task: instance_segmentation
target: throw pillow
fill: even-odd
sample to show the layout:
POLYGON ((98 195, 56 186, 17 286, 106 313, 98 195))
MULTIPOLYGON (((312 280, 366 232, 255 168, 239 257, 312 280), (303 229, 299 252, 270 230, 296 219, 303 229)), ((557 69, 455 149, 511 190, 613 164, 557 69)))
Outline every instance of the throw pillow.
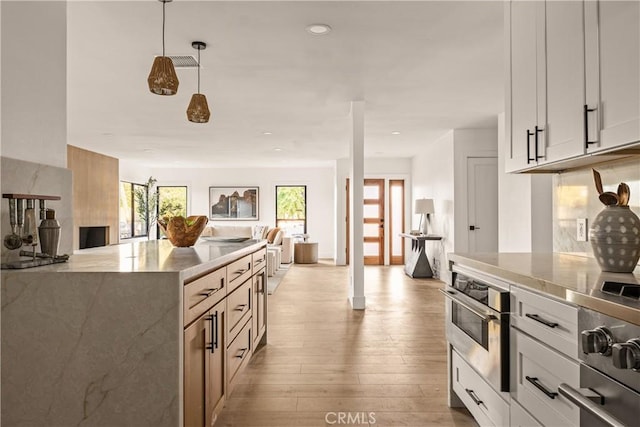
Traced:
POLYGON ((276 235, 280 230, 280 228, 276 227, 269 231, 267 235, 267 239, 268 243, 273 243, 274 240, 276 235))
POLYGON ((282 242, 284 235, 284 230, 279 230, 273 240, 273 245, 277 246, 282 244, 282 242))

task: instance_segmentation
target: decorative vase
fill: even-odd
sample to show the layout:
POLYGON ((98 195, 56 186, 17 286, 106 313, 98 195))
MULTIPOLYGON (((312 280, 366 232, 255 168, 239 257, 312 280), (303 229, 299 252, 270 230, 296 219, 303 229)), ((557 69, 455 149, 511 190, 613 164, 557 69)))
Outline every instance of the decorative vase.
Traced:
POLYGON ((627 206, 606 206, 595 218, 590 229, 589 236, 595 257, 602 270, 608 272, 629 273, 634 270, 640 257, 640 218, 627 206))
POLYGON ((186 218, 180 216, 176 216, 167 220, 163 219, 157 221, 160 227, 174 246, 181 247, 188 247, 194 245, 207 224, 208 220, 208 216, 190 216, 186 218))

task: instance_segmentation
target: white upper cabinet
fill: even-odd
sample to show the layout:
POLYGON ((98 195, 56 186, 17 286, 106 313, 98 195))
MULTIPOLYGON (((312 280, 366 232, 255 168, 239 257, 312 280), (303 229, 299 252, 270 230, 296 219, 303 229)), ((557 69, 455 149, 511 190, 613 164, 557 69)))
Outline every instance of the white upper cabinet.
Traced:
POLYGON ((640 1, 587 1, 585 5, 586 55, 586 97, 589 108, 594 110, 588 114, 589 136, 589 152, 611 149, 640 141, 640 1))
POLYGON ((506 101, 507 137, 506 172, 524 171, 532 169, 550 169, 563 161, 586 158, 585 154, 640 142, 640 1, 533 1, 513 0, 505 6, 505 19, 508 51, 506 101))

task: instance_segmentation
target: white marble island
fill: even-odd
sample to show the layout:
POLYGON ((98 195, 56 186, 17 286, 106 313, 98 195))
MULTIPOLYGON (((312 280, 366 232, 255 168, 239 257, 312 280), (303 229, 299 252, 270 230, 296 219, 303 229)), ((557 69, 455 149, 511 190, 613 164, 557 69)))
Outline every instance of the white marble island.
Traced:
POLYGON ((241 243, 200 242, 192 248, 175 248, 167 241, 153 241, 120 245, 88 250, 73 255, 70 262, 23 270, 3 270, 1 299, 2 361, 2 426, 181 426, 183 422, 182 386, 183 360, 183 283, 263 248, 264 242, 249 240, 241 243))

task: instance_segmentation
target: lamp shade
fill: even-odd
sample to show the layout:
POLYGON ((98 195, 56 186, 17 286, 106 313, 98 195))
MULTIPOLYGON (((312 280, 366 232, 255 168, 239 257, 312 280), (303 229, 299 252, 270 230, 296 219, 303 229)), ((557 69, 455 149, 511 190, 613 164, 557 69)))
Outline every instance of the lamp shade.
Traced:
POLYGON ((414 213, 417 214, 429 214, 434 213, 434 204, 433 199, 417 199, 415 202, 415 209, 414 213))
POLYGON ((207 101, 206 97, 202 94, 197 93, 193 94, 187 110, 187 116, 189 121, 196 123, 208 123, 210 116, 210 112, 207 101))
POLYGON ((158 95, 175 95, 177 92, 179 83, 172 59, 165 56, 157 56, 154 60, 148 79, 148 85, 151 92, 158 95))

